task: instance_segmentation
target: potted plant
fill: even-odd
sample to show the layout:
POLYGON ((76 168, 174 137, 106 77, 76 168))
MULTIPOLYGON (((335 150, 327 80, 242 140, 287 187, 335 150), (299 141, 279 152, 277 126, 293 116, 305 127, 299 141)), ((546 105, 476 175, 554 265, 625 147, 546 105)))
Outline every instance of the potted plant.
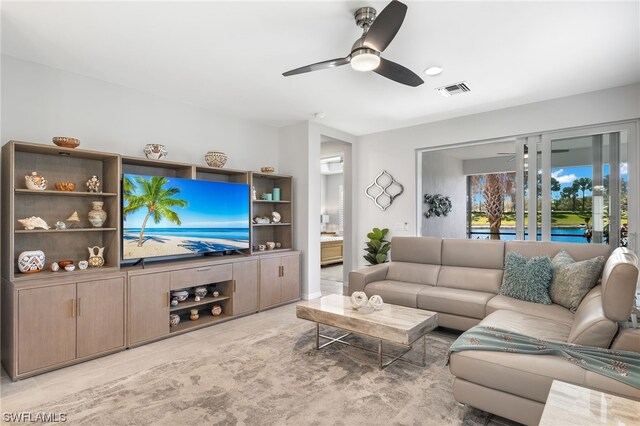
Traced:
POLYGON ((388 229, 373 228, 372 232, 368 233, 367 236, 370 240, 366 243, 367 247, 365 249, 366 253, 363 258, 368 261, 370 265, 380 264, 387 262, 388 253, 390 248, 390 242, 384 239, 384 238, 388 232, 388 229))

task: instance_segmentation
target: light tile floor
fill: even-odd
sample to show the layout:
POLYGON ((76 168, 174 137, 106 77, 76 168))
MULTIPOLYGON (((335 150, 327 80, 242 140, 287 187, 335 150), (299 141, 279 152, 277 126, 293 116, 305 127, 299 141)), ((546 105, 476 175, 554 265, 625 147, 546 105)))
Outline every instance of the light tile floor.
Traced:
POLYGON ((343 264, 337 265, 332 265, 321 267, 321 292, 323 296, 330 294, 343 294, 343 264))

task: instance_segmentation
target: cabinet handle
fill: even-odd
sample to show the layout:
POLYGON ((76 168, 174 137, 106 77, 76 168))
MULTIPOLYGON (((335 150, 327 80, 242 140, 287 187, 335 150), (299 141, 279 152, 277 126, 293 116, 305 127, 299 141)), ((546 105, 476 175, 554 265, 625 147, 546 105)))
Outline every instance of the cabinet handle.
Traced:
POLYGON ((72 304, 72 317, 76 317, 76 300, 74 299, 71 300, 72 304))
POLYGON ((170 307, 171 292, 169 292, 171 291, 167 292, 167 299, 166 301, 167 305, 165 306, 170 307))
POLYGON ((81 315, 81 298, 78 298, 77 301, 77 316, 80 317, 81 315))
POLYGON ((233 292, 235 293, 237 291, 236 288, 236 280, 233 280, 233 288, 234 288, 233 292))
POLYGON ((205 267, 201 268, 197 268, 198 273, 199 272, 202 272, 207 271, 211 269, 211 267, 205 267))

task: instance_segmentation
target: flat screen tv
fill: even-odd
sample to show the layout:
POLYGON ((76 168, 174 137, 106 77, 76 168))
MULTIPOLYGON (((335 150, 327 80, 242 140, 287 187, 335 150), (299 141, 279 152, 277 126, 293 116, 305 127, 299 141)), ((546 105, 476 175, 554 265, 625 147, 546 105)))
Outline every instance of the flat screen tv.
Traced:
POLYGON ((249 248, 250 207, 249 185, 244 184, 129 174, 123 174, 122 188, 123 192, 122 216, 123 220, 123 260, 235 251, 249 248))

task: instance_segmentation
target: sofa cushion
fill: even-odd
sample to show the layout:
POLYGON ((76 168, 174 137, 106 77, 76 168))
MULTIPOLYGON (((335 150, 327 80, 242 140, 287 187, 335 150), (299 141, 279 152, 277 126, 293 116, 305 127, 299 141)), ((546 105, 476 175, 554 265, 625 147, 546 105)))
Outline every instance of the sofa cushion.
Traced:
POLYGON ((537 338, 543 340, 556 341, 566 343, 568 339, 571 329, 571 325, 561 322, 524 313, 504 310, 500 310, 487 315, 479 324, 483 326, 489 326, 514 332, 537 338))
POLYGON ((440 269, 440 265, 435 265, 397 261, 389 262, 389 267, 386 278, 388 280, 431 285, 436 285, 440 269))
POLYGON ((600 256, 587 260, 576 262, 566 250, 561 250, 552 260, 553 276, 549 290, 549 295, 553 303, 558 304, 575 312, 584 297, 596 284, 600 277, 605 258, 600 256))
POLYGON ((377 281, 365 286, 364 291, 368 297, 375 295, 380 295, 385 303, 417 308, 417 296, 420 290, 425 289, 425 285, 419 284, 387 280, 377 281))
POLYGON ((600 244, 589 244, 575 243, 553 242, 527 241, 507 241, 505 244, 505 254, 511 252, 516 252, 528 258, 545 255, 553 258, 556 254, 562 250, 566 250, 576 261, 580 261, 589 259, 600 256, 608 257, 611 251, 608 245, 600 244))
POLYGON ((490 299, 496 295, 489 293, 443 287, 433 287, 427 286, 418 292, 417 306, 421 309, 481 319, 485 317, 485 306, 490 299))
POLYGON ((497 240, 478 240, 456 239, 444 239, 442 242, 442 265, 494 269, 502 269, 504 261, 504 242, 497 240))
POLYGON ((468 267, 442 266, 438 277, 437 284, 438 287, 446 287, 486 292, 497 294, 502 282, 503 273, 502 269, 491 269, 468 267))
POLYGON ((393 237, 391 242, 390 257, 394 261, 441 265, 441 253, 442 239, 433 237, 393 237))
POLYGON ((497 295, 488 302, 486 308, 486 316, 498 310, 507 310, 553 320, 566 324, 570 327, 573 323, 574 314, 566 308, 556 304, 547 305, 525 301, 513 298, 507 296, 497 295))
POLYGON ((545 304, 552 304, 548 291, 552 276, 551 259, 547 256, 541 256, 532 258, 528 260, 523 256, 515 252, 510 252, 505 257, 505 262, 503 280, 499 294, 512 297, 522 300, 545 304))
POLYGON ((597 286, 591 290, 583 300, 575 314, 574 321, 567 342, 582 345, 609 348, 618 330, 618 326, 616 322, 612 321, 605 316, 602 299, 601 286, 597 286))

